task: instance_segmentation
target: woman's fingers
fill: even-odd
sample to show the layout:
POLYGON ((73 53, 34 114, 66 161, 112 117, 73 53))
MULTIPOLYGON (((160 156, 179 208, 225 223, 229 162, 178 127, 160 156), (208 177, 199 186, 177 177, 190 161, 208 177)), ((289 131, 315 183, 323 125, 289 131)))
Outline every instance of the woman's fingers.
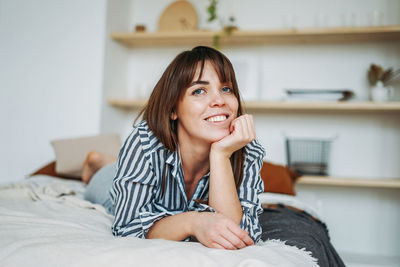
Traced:
POLYGON ((228 229, 240 239, 246 246, 253 245, 254 245, 254 243, 252 239, 250 237, 248 232, 242 229, 237 225, 232 222, 233 223, 228 225, 228 229))
POLYGON ((248 132, 248 137, 250 141, 253 141, 255 138, 255 132, 254 123, 252 115, 246 114, 245 116, 246 128, 248 132))
POLYGON ((238 249, 254 244, 253 240, 250 237, 248 232, 240 228, 240 226, 236 224, 232 221, 228 221, 226 225, 226 231, 221 232, 221 235, 232 244, 235 248, 240 248, 238 249))
POLYGON ((248 132, 246 120, 245 116, 241 116, 240 118, 239 116, 240 131, 240 135, 242 140, 246 141, 248 138, 248 132))
POLYGON ((224 230, 219 232, 218 236, 213 239, 213 244, 218 244, 224 248, 225 249, 231 249, 229 250, 239 249, 243 248, 249 245, 253 245, 253 243, 250 237, 249 238, 246 232, 240 229, 242 231, 242 237, 238 236, 227 227, 224 230), (248 237, 249 240, 248 241, 246 237, 248 237))
POLYGON ((243 248, 247 246, 245 242, 238 236, 235 234, 228 228, 228 231, 221 233, 224 239, 228 241, 236 249, 238 249, 243 248))
POLYGON ((219 244, 221 246, 225 249, 233 250, 238 249, 227 239, 223 237, 225 236, 219 235, 218 238, 215 239, 213 243, 215 244, 219 244))
POLYGON ((246 114, 235 119, 235 121, 231 124, 235 124, 234 125, 235 132, 239 138, 245 142, 250 142, 255 139, 255 132, 253 119, 252 115, 246 114))
POLYGON ((246 114, 243 119, 243 126, 245 134, 245 136, 244 136, 247 142, 248 141, 252 141, 252 130, 249 126, 250 124, 249 120, 250 122, 250 115, 248 115, 246 114))
POLYGON ((255 130, 253 116, 251 115, 246 115, 248 116, 246 120, 247 124, 247 126, 249 130, 250 139, 254 140, 256 136, 255 134, 255 130))

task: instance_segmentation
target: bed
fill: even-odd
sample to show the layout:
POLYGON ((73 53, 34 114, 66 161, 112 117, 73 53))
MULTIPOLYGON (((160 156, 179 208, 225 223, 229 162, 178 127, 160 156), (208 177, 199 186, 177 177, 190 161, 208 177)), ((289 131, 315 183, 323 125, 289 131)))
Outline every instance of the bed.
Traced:
MULTIPOLYGON (((102 206, 94 204, 83 199, 85 184, 78 180, 70 180, 58 178, 47 175, 35 175, 30 178, 20 182, 0 187, 0 266, 157 266, 318 266, 311 253, 303 249, 288 245, 279 240, 267 240, 256 245, 235 251, 213 249, 207 248, 197 242, 176 242, 164 240, 148 240, 131 237, 114 237, 109 230, 113 219, 102 206)), ((282 203, 286 202, 292 205, 298 205, 303 209, 309 208, 292 196, 286 194, 266 193, 261 197, 264 203, 282 203)))
MULTIPOLYGON (((83 198, 86 187, 79 177, 83 161, 88 152, 93 149, 109 155, 116 155, 121 145, 119 135, 103 135, 90 137, 63 139, 52 141, 56 157, 54 161, 40 168, 26 179, 0 187, 0 266, 155 266, 276 266, 318 266, 317 260, 306 247, 289 244, 290 240, 281 240, 263 232, 264 239, 255 245, 234 251, 207 248, 196 242, 178 242, 163 240, 140 239, 135 237, 114 237, 111 232, 113 217, 106 212, 103 206, 91 203, 83 198)), ((318 216, 312 209, 297 199, 295 195, 294 184, 298 176, 284 166, 264 162, 261 175, 265 185, 265 192, 260 199, 265 205, 278 204, 285 204, 305 211, 312 216, 318 216)), ((270 216, 265 209, 260 218, 260 224, 265 224, 270 216)), ((274 226, 271 232, 276 232, 274 226)))

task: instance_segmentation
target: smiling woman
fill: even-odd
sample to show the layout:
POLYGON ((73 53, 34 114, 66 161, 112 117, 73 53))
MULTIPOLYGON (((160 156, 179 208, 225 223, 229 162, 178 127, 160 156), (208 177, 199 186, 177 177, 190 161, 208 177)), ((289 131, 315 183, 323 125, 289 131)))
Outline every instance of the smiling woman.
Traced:
POLYGON ((112 231, 115 236, 135 236, 140 238, 197 241, 207 247, 225 249, 240 249, 252 245, 262 239, 284 240, 292 245, 311 252, 321 266, 345 266, 330 242, 326 226, 318 218, 290 205, 268 205, 261 207, 260 200, 264 185, 260 175, 265 151, 256 139, 253 116, 243 113, 237 82, 231 62, 220 52, 212 48, 200 46, 181 53, 171 62, 156 85, 147 104, 137 118, 143 114, 143 120, 134 127, 120 151, 117 163, 106 164, 108 159, 91 152, 84 167, 87 171, 85 181, 90 181, 86 191, 86 199, 103 205, 114 217, 112 231))
POLYGON ((143 238, 159 238, 171 240, 196 240, 208 247, 228 249, 240 249, 258 242, 262 233, 258 217, 262 211, 258 195, 262 193, 264 188, 260 173, 265 151, 256 139, 252 115, 243 114, 239 92, 232 64, 225 55, 212 48, 201 46, 181 53, 171 62, 156 85, 149 99, 148 103, 139 115, 143 114, 143 121, 136 125, 122 147, 116 165, 106 165, 96 172, 99 168, 98 160, 88 158, 86 166, 96 166, 91 172, 96 173, 89 183, 87 194, 92 201, 103 204, 115 217, 112 229, 114 235, 121 236, 132 235, 143 238))

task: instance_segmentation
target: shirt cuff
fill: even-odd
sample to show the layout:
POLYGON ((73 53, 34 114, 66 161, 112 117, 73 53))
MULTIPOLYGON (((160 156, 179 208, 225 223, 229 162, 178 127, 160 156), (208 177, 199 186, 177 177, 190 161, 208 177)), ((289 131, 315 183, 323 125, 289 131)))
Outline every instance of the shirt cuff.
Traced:
POLYGON ((174 215, 182 212, 180 211, 169 211, 157 212, 151 213, 153 212, 144 211, 146 212, 141 212, 139 213, 139 217, 141 222, 143 233, 143 238, 145 238, 149 230, 153 225, 156 221, 160 220, 163 218, 174 215))
POLYGON ((253 215, 255 213, 254 211, 254 207, 250 208, 243 206, 243 214, 242 219, 240 223, 240 227, 244 230, 248 231, 250 236, 256 244, 259 240, 261 236, 261 227, 258 218, 253 215))

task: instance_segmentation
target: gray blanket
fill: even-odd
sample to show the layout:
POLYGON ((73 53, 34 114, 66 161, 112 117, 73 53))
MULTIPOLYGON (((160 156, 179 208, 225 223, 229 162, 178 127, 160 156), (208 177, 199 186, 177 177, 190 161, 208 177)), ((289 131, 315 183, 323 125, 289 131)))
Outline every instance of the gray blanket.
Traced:
POLYGON ((263 240, 274 239, 278 239, 282 241, 286 241, 286 244, 300 248, 304 248, 308 251, 312 252, 312 256, 318 259, 318 263, 321 267, 340 266, 345 266, 343 262, 331 243, 327 228, 323 222, 314 220, 309 214, 289 209, 281 205, 275 209, 265 208, 260 217, 260 221, 263 231, 261 238, 263 240))

